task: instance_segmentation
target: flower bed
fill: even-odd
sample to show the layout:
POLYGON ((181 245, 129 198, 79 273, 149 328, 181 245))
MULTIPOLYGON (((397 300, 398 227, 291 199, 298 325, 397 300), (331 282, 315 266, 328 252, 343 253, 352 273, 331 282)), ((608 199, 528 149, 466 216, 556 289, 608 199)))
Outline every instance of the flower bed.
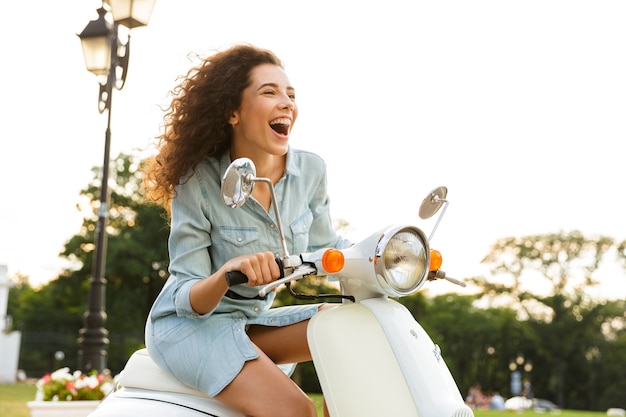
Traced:
POLYGON ((95 372, 88 375, 78 371, 70 373, 69 368, 65 367, 45 375, 37 382, 37 386, 36 401, 78 401, 101 400, 114 388, 114 383, 113 379, 109 373, 105 372, 99 374, 95 372))

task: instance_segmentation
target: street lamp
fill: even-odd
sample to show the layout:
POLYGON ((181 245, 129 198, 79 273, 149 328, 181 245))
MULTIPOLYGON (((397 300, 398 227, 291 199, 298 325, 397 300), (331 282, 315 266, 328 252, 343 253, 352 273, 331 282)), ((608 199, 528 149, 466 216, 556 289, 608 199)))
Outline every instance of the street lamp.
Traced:
POLYGON ((121 38, 120 29, 128 33, 130 29, 147 25, 156 0, 108 0, 97 10, 98 16, 97 20, 90 21, 79 35, 87 69, 98 77, 100 85, 98 108, 100 113, 108 110, 105 137, 104 159, 101 176, 100 205, 98 212, 98 221, 96 229, 95 256, 93 263, 93 271, 89 289, 88 308, 84 315, 84 326, 79 333, 79 369, 85 372, 96 370, 100 372, 106 368, 106 358, 108 343, 108 330, 104 327, 106 320, 105 298, 106 280, 104 276, 105 270, 109 194, 108 185, 111 133, 110 129, 111 119, 111 103, 113 88, 121 90, 125 82, 128 65, 130 45, 130 35, 126 36, 125 43, 121 38))
POLYGON ((522 391, 522 377, 520 369, 529 374, 532 371, 533 367, 532 361, 527 359, 519 352, 516 357, 509 362, 509 369, 511 372, 511 392, 513 396, 519 396, 522 391))

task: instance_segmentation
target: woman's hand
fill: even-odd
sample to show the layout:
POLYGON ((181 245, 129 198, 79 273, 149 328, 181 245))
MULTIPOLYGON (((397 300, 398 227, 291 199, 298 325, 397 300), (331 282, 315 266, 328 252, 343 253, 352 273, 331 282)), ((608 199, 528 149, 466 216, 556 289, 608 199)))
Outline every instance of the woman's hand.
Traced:
POLYGON ((248 277, 247 286, 254 286, 267 284, 274 281, 280 277, 280 269, 276 261, 272 252, 260 252, 254 254, 238 256, 226 262, 217 272, 210 276, 196 282, 191 289, 190 294, 190 302, 195 312, 199 314, 205 314, 215 309, 228 289, 228 285, 226 279, 226 272, 239 271, 248 277))
POLYGON ((224 273, 234 271, 239 271, 248 277, 247 286, 255 286, 267 284, 274 281, 280 277, 280 269, 272 252, 261 252, 249 255, 243 255, 232 259, 225 263, 223 267, 224 273))

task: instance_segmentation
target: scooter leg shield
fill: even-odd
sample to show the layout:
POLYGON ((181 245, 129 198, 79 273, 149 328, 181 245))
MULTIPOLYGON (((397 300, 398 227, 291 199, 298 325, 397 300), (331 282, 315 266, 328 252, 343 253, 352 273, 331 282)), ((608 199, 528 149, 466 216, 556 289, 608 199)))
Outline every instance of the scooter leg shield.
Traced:
POLYGON ((391 415, 401 417, 473 417, 473 412, 464 402, 459 390, 436 345, 404 306, 386 298, 367 299, 358 304, 344 304, 336 308, 324 310, 312 318, 308 330, 309 343, 314 363, 331 417, 391 415))
POLYGON ((383 331, 375 316, 360 304, 351 304, 321 311, 312 318, 308 327, 308 337, 314 364, 331 417, 355 416, 364 417, 397 416, 419 416, 399 365, 383 331))

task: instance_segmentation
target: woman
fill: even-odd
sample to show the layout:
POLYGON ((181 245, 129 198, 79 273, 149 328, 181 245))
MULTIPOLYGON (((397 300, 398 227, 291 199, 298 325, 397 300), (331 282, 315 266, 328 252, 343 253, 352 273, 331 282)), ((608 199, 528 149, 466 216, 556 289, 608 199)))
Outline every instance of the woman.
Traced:
POLYGON ((282 252, 269 185, 257 182, 250 198, 241 208, 234 210, 223 204, 220 183, 226 168, 235 158, 248 157, 255 163, 258 177, 269 178, 274 184, 289 251, 295 254, 327 247, 347 247, 349 242, 340 238, 332 229, 326 185, 326 166, 321 158, 311 153, 293 149, 289 145, 289 136, 298 115, 295 94, 281 62, 272 52, 247 45, 237 45, 207 58, 174 89, 172 102, 166 113, 164 130, 159 139, 158 154, 149 162, 146 176, 149 195, 168 209, 171 217, 169 245, 171 276, 155 302, 148 319, 146 344, 153 359, 164 369, 183 382, 251 416, 316 416, 314 404, 277 365, 311 360, 306 338, 306 328, 309 318, 326 305, 303 305, 270 309, 274 293, 259 300, 256 287, 276 280, 280 273, 274 257, 282 252), (228 271, 242 271, 250 282, 229 288, 224 277, 228 271))

